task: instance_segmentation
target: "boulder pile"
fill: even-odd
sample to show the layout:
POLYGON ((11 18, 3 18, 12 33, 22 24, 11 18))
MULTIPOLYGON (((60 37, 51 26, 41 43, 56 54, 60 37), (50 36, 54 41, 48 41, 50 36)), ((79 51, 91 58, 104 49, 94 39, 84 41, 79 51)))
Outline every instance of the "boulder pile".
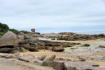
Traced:
POLYGON ((36 48, 40 49, 44 49, 53 51, 58 52, 63 52, 64 50, 64 48, 70 47, 75 45, 79 45, 81 43, 73 43, 61 42, 55 42, 44 40, 37 40, 37 43, 38 47, 36 48))
POLYGON ((36 46, 36 43, 34 42, 35 43, 31 42, 34 40, 30 40, 32 39, 27 37, 27 39, 24 34, 22 35, 17 35, 14 33, 10 31, 9 31, 3 35, 0 39, 0 52, 5 53, 13 53, 19 51, 21 52, 29 50, 27 51, 36 51, 36 47, 35 49, 36 46))
POLYGON ((62 32, 60 33, 55 33, 47 34, 43 34, 43 37, 47 38, 51 38, 53 41, 53 39, 62 40, 74 41, 75 40, 93 40, 103 38, 105 38, 105 34, 96 34, 92 35, 84 34, 80 34, 69 32, 62 32))
POLYGON ((49 50, 57 52, 63 52, 64 50, 64 48, 69 47, 71 46, 81 44, 79 43, 73 43, 59 42, 53 42, 45 40, 41 40, 37 39, 37 37, 33 35, 36 35, 32 33, 28 34, 19 34, 19 35, 14 33, 10 31, 9 31, 3 35, 0 39, 0 52, 5 53, 13 53, 19 51, 20 52, 29 51, 34 52, 42 49, 49 50))
POLYGON ((0 44, 1 44, 12 43, 10 42, 15 43, 16 42, 18 38, 17 39, 17 35, 10 31, 9 31, 3 35, 0 39, 0 44))
POLYGON ((3 35, 0 39, 0 52, 6 53, 10 53, 15 51, 13 50, 17 50, 17 45, 19 41, 18 37, 17 36, 17 35, 10 31, 9 31, 3 35))

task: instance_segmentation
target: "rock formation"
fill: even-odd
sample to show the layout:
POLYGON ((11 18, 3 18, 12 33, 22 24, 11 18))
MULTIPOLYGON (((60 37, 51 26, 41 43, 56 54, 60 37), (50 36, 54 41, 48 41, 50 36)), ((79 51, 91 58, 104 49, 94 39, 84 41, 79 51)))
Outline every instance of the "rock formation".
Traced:
POLYGON ((105 70, 105 68, 101 68, 98 64, 90 62, 85 62, 87 61, 82 62, 84 61, 80 62, 82 61, 78 61, 64 60, 66 59, 62 60, 64 59, 60 60, 62 58, 56 59, 56 56, 54 55, 47 56, 43 59, 45 60, 40 60, 34 56, 32 55, 20 55, 19 53, 17 57, 17 54, 0 54, 0 57, 3 58, 10 59, 11 57, 11 59, 15 58, 15 60, 20 60, 18 61, 26 62, 32 64, 34 63, 34 66, 36 64, 42 66, 46 66, 54 68, 56 70, 105 70))
POLYGON ((51 38, 53 41, 53 39, 60 40, 66 40, 70 41, 79 40, 93 40, 103 38, 105 38, 105 35, 103 34, 98 34, 92 35, 84 34, 80 34, 69 32, 60 32, 62 33, 57 33, 43 34, 44 39, 45 38, 51 38))
POLYGON ((17 35, 10 31, 9 31, 3 35, 0 39, 0 44, 1 44, 12 43, 10 42, 14 43, 18 40, 17 35))
POLYGON ((8 53, 13 52, 15 51, 13 50, 17 50, 18 39, 17 35, 10 31, 9 31, 3 35, 0 39, 0 52, 8 53))

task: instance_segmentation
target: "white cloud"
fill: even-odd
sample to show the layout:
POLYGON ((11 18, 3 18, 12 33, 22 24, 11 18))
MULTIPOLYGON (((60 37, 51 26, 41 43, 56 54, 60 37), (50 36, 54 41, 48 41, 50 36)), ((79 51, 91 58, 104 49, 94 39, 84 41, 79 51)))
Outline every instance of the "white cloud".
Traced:
POLYGON ((49 27, 52 28, 58 28, 62 27, 67 28, 65 27, 80 26, 96 26, 101 25, 105 26, 105 20, 104 22, 105 16, 105 1, 103 0, 5 0, 0 0, 0 18, 1 18, 0 21, 7 24, 12 28, 23 29, 34 28, 32 27, 41 28, 49 27))

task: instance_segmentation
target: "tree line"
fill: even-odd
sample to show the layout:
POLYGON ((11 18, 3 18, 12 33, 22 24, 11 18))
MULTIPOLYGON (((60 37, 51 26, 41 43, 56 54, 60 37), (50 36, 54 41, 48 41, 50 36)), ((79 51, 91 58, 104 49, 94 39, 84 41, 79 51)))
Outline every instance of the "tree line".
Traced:
POLYGON ((24 30, 20 31, 15 29, 8 28, 10 27, 6 24, 4 24, 0 22, 0 35, 2 35, 6 33, 7 31, 11 31, 15 33, 21 32, 26 34, 27 33, 29 32, 24 30))

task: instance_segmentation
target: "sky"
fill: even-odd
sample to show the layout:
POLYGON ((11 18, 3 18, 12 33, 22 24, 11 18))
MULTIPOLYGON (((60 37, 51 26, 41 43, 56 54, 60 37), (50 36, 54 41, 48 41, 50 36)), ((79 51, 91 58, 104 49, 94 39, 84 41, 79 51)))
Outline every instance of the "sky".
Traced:
POLYGON ((105 0, 0 0, 0 22, 7 24, 10 28, 14 28, 20 30, 26 30, 30 31, 31 28, 36 28, 36 31, 39 32, 43 33, 58 32, 71 32, 88 33, 105 33, 105 0))

